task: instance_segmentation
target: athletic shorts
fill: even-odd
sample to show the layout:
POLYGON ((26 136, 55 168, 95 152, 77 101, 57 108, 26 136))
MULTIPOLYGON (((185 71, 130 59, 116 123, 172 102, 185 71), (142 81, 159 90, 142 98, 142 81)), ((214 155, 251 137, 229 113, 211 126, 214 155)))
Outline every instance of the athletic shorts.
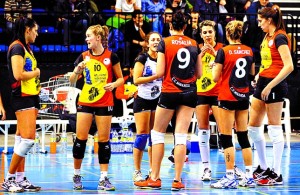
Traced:
POLYGON ((35 96, 27 96, 23 97, 17 96, 12 96, 12 106, 15 112, 21 110, 27 109, 29 108, 33 108, 40 109, 39 98, 39 96, 37 95, 35 96))
POLYGON ((113 114, 113 106, 101 107, 95 107, 85 106, 79 105, 77 108, 77 112, 81 112, 93 114, 97 116, 112 116, 113 114))
POLYGON ((197 95, 197 106, 200 105, 218 106, 218 97, 216 96, 211 96, 197 95))
POLYGON ((134 113, 137 113, 145 111, 155 111, 158 103, 159 98, 153 99, 154 100, 149 100, 142 98, 138 96, 134 99, 133 108, 134 113))
MULTIPOLYGON (((272 88, 267 101, 265 101, 266 104, 271 103, 279 102, 283 102, 285 100, 282 98, 286 97, 286 96, 288 92, 288 86, 286 80, 284 80, 273 88, 272 88)), ((258 99, 261 100, 261 94, 264 88, 273 80, 272 78, 268 78, 262 77, 260 76, 256 85, 253 96, 258 99)))
POLYGON ((182 105, 187 106, 193 108, 195 108, 197 104, 197 95, 196 91, 189 91, 191 92, 173 93, 162 93, 159 99, 158 106, 166 109, 170 109, 173 110, 177 109, 177 107, 182 105))
POLYGON ((223 101, 219 101, 218 104, 219 107, 226 110, 245 110, 249 109, 249 100, 247 101, 227 101, 221 100, 223 101))

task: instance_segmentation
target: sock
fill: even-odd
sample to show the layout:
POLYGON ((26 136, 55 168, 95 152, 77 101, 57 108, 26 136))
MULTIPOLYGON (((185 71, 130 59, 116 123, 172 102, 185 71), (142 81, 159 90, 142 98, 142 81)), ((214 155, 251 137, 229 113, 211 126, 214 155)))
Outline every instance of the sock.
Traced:
POLYGON ((107 178, 108 172, 106 171, 101 171, 100 181, 104 180, 105 178, 106 176, 107 178))
MULTIPOLYGON (((260 167, 264 170, 266 170, 268 167, 266 157, 266 142, 264 136, 263 139, 259 141, 254 142, 256 149, 259 161, 260 167)), ((248 129, 250 129, 250 128, 256 131, 257 133, 262 134, 264 135, 263 130, 264 132, 264 128, 263 126, 259 127, 253 127, 249 126, 248 129)))
POLYGON ((74 169, 74 175, 80 175, 81 173, 81 169, 74 169))
POLYGON ((245 173, 247 178, 253 178, 253 170, 252 166, 245 166, 245 173))
POLYGON ((204 168, 210 168, 210 148, 209 144, 210 134, 210 130, 203 129, 199 129, 198 132, 199 142, 199 146, 201 158, 204 168))
POLYGON ((226 177, 231 180, 233 180, 235 178, 234 169, 226 169, 226 177))
MULTIPOLYGON (((283 154, 284 146, 284 140, 280 141, 278 141, 272 142, 273 146, 273 164, 274 172, 279 176, 281 173, 281 163, 283 154)), ((270 125, 269 124, 268 129, 275 129, 280 132, 280 134, 283 134, 282 126, 280 125, 270 125)), ((282 136, 284 135, 280 135, 282 136)))
POLYGON ((25 174, 25 172, 16 172, 16 182, 20 182, 24 180, 25 174))
POLYGON ((8 172, 6 178, 7 181, 9 178, 15 177, 15 174, 11 174, 8 172))
POLYGON ((15 135, 15 140, 14 147, 14 151, 16 147, 20 144, 21 140, 21 136, 17 135, 15 135))

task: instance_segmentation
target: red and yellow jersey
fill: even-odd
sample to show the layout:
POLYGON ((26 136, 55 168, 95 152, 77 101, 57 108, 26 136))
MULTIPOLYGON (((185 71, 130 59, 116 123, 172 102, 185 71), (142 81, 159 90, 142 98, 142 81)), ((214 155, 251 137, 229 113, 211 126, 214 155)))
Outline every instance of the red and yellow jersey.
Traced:
POLYGON ((268 78, 275 78, 281 70, 283 68, 284 64, 279 53, 278 48, 281 45, 286 44, 286 41, 279 40, 279 44, 277 44, 278 39, 278 35, 284 35, 283 39, 285 39, 286 37, 287 43, 289 48, 291 48, 291 42, 288 37, 285 31, 281 30, 279 30, 275 32, 275 33, 272 37, 266 36, 265 37, 261 45, 261 53, 260 51, 261 57, 261 66, 259 71, 259 75, 268 78))
POLYGON ((162 85, 162 92, 168 92, 166 93, 177 92, 196 91, 196 65, 198 56, 200 52, 199 46, 196 41, 186 36, 182 35, 174 35, 168 37, 161 41, 158 47, 158 52, 165 53, 165 72, 164 79, 162 85))
POLYGON ((86 61, 86 66, 83 72, 84 78, 84 84, 78 100, 78 105, 81 105, 95 107, 100 107, 113 106, 113 96, 112 92, 107 91, 103 88, 106 84, 112 82, 113 78, 113 74, 112 67, 113 65, 111 57, 113 53, 106 49, 101 55, 93 55, 90 51, 86 51, 81 54, 81 59, 86 61))
POLYGON ((11 84, 12 90, 13 95, 18 96, 29 96, 38 95, 41 90, 39 77, 35 77, 27 80, 19 80, 17 81, 13 75, 12 66, 10 58, 14 55, 22 55, 24 62, 23 71, 28 72, 34 71, 37 67, 37 62, 31 50, 27 50, 25 46, 18 40, 15 40, 9 47, 9 52, 8 56, 9 60, 9 68, 10 76, 9 76, 11 84))
POLYGON ((216 57, 215 62, 223 65, 221 77, 222 77, 221 82, 220 88, 218 96, 218 100, 233 101, 241 101, 248 100, 249 96, 249 86, 250 82, 248 77, 252 66, 253 60, 253 53, 251 48, 247 46, 241 44, 235 45, 229 45, 219 50, 216 57))
MULTIPOLYGON (((210 52, 206 52, 202 58, 202 74, 201 78, 197 80, 197 95, 210 96, 218 96, 220 84, 220 81, 216 83, 213 81, 212 74, 212 69, 210 65, 210 63, 214 62, 215 58, 214 53, 213 55, 212 51, 208 51, 210 52)), ((217 43, 214 47, 215 51, 218 51, 219 49, 224 47, 223 43, 217 43)), ((203 45, 204 44, 200 44, 200 49, 203 45)))

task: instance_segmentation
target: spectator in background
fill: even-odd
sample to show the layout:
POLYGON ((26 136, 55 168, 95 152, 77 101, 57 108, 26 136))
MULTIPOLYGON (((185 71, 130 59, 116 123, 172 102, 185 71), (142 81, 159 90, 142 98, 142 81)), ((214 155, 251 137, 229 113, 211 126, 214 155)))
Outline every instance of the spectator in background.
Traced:
POLYGON ((188 22, 187 28, 185 29, 184 34, 189 37, 197 41, 198 44, 202 43, 203 41, 200 35, 200 30, 199 26, 200 20, 200 16, 199 12, 192 11, 191 14, 191 16, 188 22))
POLYGON ((171 8, 173 12, 174 13, 179 10, 183 13, 187 14, 190 13, 191 9, 191 7, 189 7, 189 5, 187 1, 188 0, 167 0, 166 8, 167 6, 167 8, 171 8))
POLYGON ((139 10, 135 10, 132 14, 132 19, 129 20, 129 21, 124 24, 124 37, 126 46, 125 48, 124 67, 133 67, 134 63, 134 60, 137 56, 142 50, 142 47, 146 47, 146 44, 144 40, 146 35, 150 32, 151 28, 150 24, 148 22, 144 21, 144 17, 141 11, 139 10))
MULTIPOLYGON (((116 0, 115 11, 118 12, 124 12, 131 13, 135 10, 141 10, 141 0, 116 0)), ((131 19, 131 15, 128 15, 118 14, 118 17, 126 20, 127 19, 131 19)))
POLYGON ((243 19, 245 15, 246 12, 251 5, 253 1, 254 0, 235 0, 235 6, 236 10, 235 12, 240 15, 236 15, 236 20, 244 21, 243 20, 243 19))
POLYGON ((87 11, 88 5, 86 1, 87 0, 60 0, 62 1, 58 1, 57 9, 58 15, 58 25, 62 25, 63 33, 63 43, 65 46, 69 46, 72 42, 71 37, 71 32, 81 35, 82 41, 83 43, 84 41, 84 36, 88 26, 88 16, 87 11))
POLYGON ((262 42, 263 38, 265 34, 262 30, 258 25, 257 19, 257 15, 258 11, 265 7, 271 7, 273 4, 267 0, 258 0, 260 1, 253 2, 246 12, 246 13, 251 15, 247 15, 247 20, 244 25, 244 34, 242 38, 242 42, 247 45, 251 47, 253 51, 255 58, 255 62, 260 64, 261 60, 260 51, 260 46, 262 42))
POLYGON ((170 36, 170 22, 172 22, 172 16, 173 12, 171 8, 166 8, 163 16, 163 26, 162 37, 166 37, 170 36))
POLYGON ((6 21, 6 27, 9 32, 13 32, 12 31, 14 28, 15 22, 17 18, 23 17, 32 18, 32 12, 31 14, 32 9, 32 5, 30 0, 6 0, 4 6, 5 15, 6 21))
POLYGON ((201 21, 202 20, 210 20, 214 21, 217 25, 217 41, 223 43, 224 43, 224 34, 222 26, 219 22, 219 10, 218 6, 216 2, 212 0, 200 0, 198 1, 197 1, 194 7, 194 11, 196 12, 200 12, 201 21))
POLYGON ((155 13, 162 13, 165 11, 166 7, 166 0, 142 0, 142 12, 147 12, 148 14, 146 15, 148 18, 152 26, 152 30, 160 33, 161 35, 163 28, 163 18, 161 14, 152 14, 155 13))

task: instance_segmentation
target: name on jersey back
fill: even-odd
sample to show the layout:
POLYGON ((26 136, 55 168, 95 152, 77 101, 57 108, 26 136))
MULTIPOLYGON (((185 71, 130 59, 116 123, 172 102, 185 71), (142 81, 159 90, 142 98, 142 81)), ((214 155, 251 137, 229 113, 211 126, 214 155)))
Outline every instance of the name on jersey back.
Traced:
POLYGON ((193 43, 189 40, 172 40, 172 44, 175 45, 190 45, 193 43))
POLYGON ((233 54, 243 54, 250 55, 250 50, 230 50, 228 51, 230 55, 233 54))

